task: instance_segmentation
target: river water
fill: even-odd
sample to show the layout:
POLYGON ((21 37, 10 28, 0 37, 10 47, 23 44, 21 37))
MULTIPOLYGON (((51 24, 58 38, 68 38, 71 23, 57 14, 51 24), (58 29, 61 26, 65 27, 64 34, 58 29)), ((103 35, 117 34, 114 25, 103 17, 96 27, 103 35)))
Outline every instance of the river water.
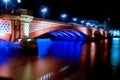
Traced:
POLYGON ((94 42, 90 42, 72 41, 52 41, 52 42, 49 40, 39 40, 37 41, 39 46, 38 53, 40 54, 37 56, 9 56, 6 57, 2 56, 0 58, 0 77, 9 79, 14 80, 120 80, 120 38, 112 38, 111 40, 107 40, 107 39, 99 41, 94 42))

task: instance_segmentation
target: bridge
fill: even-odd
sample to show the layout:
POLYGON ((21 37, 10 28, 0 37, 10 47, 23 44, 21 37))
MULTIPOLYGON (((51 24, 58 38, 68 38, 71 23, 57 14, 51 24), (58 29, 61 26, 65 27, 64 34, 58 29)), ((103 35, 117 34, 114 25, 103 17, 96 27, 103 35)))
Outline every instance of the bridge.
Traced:
POLYGON ((107 31, 98 30, 98 29, 92 27, 92 28, 84 26, 78 24, 64 23, 52 21, 37 20, 33 20, 30 24, 30 29, 29 36, 30 38, 34 38, 42 35, 47 33, 58 39, 66 39, 71 40, 69 39, 73 40, 75 39, 79 40, 83 40, 87 38, 92 39, 98 38, 99 35, 99 39, 101 37, 107 38, 108 36, 108 35, 107 31))
POLYGON ((56 39, 74 40, 84 40, 89 39, 91 40, 99 38, 107 38, 108 36, 108 32, 104 30, 100 30, 93 27, 88 27, 76 24, 66 23, 54 21, 48 20, 38 19, 34 18, 34 20, 32 16, 24 15, 20 15, 22 16, 15 16, 11 18, 8 18, 9 16, 2 17, 0 20, 0 39, 11 41, 13 41, 19 38, 36 38, 41 36, 48 35, 53 38, 56 39))

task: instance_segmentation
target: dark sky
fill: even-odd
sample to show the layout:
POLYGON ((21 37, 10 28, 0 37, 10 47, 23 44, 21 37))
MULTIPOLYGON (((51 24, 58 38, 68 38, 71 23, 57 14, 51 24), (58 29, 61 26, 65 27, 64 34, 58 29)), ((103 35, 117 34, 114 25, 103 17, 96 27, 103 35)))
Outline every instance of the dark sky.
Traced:
MULTIPOLYGON (((35 17, 41 17, 41 14, 38 12, 40 12, 40 8, 43 6, 47 6, 49 8, 49 12, 47 14, 46 18, 56 20, 60 20, 60 15, 62 12, 66 12, 69 16, 68 15, 68 20, 70 21, 72 17, 76 16, 80 19, 85 18, 92 19, 96 19, 100 21, 101 22, 102 22, 109 17, 111 21, 111 23, 116 25, 120 25, 120 5, 118 0, 22 0, 21 6, 20 7, 29 9, 33 11, 35 17)), ((13 0, 13 2, 15 1, 17 0, 13 0)))

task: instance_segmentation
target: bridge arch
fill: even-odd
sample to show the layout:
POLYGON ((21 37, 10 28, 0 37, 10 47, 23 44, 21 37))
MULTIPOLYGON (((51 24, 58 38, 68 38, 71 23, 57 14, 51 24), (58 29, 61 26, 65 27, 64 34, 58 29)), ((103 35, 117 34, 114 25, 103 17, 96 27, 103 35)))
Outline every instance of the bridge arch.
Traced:
POLYGON ((88 37, 83 33, 79 31, 71 29, 62 29, 60 30, 56 30, 46 33, 48 34, 53 38, 59 40, 79 40, 83 41, 88 40, 88 37))
POLYGON ((44 34, 52 31, 64 29, 70 29, 70 27, 66 26, 58 26, 54 27, 48 28, 43 29, 30 33, 30 38, 34 38, 44 34))

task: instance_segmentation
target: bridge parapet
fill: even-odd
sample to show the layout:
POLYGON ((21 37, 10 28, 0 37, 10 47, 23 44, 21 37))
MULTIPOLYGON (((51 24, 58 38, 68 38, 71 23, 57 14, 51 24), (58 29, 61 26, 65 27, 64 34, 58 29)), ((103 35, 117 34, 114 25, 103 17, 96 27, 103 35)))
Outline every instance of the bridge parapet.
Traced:
POLYGON ((10 40, 11 34, 11 21, 10 20, 6 20, 0 19, 0 39, 9 40, 10 40))

